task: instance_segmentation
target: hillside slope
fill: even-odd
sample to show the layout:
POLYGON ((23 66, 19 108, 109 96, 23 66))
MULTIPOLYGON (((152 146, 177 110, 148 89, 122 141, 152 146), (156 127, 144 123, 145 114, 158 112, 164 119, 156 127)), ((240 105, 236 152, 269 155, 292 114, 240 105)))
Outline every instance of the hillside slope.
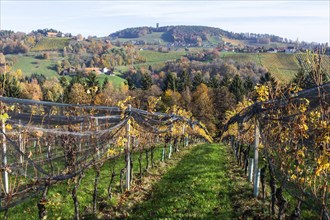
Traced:
POLYGON ((118 31, 109 35, 111 40, 128 41, 140 41, 149 44, 157 42, 161 45, 168 44, 173 44, 177 46, 199 46, 202 44, 208 46, 217 46, 218 43, 222 43, 225 41, 232 40, 245 41, 245 44, 251 45, 258 44, 258 46, 267 46, 268 44, 273 46, 279 43, 282 47, 284 38, 270 34, 236 33, 227 31, 219 28, 203 26, 183 26, 175 26, 153 27, 141 27, 127 28, 123 30, 118 31), (152 36, 153 38, 149 37, 152 36))

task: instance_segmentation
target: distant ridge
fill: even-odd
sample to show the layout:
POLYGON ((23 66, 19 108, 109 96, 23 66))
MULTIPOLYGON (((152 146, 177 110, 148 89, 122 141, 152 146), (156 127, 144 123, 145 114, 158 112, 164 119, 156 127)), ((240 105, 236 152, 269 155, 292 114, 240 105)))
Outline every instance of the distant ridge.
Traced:
POLYGON ((204 41, 210 40, 211 37, 226 37, 231 39, 240 40, 253 40, 257 42, 261 41, 269 40, 269 42, 275 42, 282 43, 286 41, 289 43, 290 40, 275 35, 267 34, 241 33, 230 32, 219 28, 204 26, 190 26, 180 25, 178 26, 150 27, 145 26, 141 27, 137 27, 127 28, 116 32, 109 35, 109 37, 116 38, 125 38, 129 39, 142 37, 155 32, 163 32, 160 38, 166 42, 175 42, 196 43, 201 40, 204 41))

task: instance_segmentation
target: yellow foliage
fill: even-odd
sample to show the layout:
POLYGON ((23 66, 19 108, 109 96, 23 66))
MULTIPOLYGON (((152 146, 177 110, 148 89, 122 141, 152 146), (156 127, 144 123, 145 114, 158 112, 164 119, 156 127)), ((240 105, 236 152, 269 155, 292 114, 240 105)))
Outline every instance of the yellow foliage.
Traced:
POLYGON ((126 143, 127 143, 127 138, 125 138, 121 136, 117 138, 116 142, 116 146, 120 148, 124 148, 126 143))
POLYGON ((5 128, 7 129, 5 130, 9 130, 7 131, 12 130, 12 126, 10 124, 6 124, 5 128))
POLYGON ((161 99, 161 97, 158 98, 153 96, 149 96, 147 101, 148 103, 148 112, 154 112, 157 104, 161 99))
POLYGON ((316 171, 316 175, 318 176, 320 175, 322 171, 326 171, 329 170, 330 166, 329 157, 325 155, 321 155, 317 160, 318 167, 316 171))
POLYGON ((269 87, 265 85, 257 84, 255 87, 255 91, 257 94, 257 101, 261 102, 268 101, 269 97, 269 87))

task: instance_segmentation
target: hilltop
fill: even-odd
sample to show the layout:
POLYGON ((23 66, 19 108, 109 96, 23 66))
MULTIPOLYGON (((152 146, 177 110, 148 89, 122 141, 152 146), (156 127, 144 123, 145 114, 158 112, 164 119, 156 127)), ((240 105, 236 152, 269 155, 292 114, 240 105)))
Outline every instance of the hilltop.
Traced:
POLYGON ((137 45, 152 44, 171 46, 183 46, 192 47, 196 46, 213 47, 230 47, 234 49, 253 48, 263 49, 276 48, 286 49, 289 46, 297 46, 298 42, 301 48, 306 49, 314 46, 305 42, 299 42, 295 41, 271 34, 241 33, 230 32, 219 28, 203 26, 175 26, 153 27, 139 27, 127 28, 108 35, 111 40, 116 40, 120 42, 126 42, 130 41, 137 45))

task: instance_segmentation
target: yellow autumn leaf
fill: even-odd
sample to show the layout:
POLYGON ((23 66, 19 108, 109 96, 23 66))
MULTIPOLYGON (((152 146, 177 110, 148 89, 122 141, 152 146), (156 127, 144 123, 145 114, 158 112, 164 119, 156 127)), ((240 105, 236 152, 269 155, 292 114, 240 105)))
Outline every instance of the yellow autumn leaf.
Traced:
POLYGON ((5 130, 12 130, 12 126, 10 124, 6 124, 5 128, 7 129, 5 130))

